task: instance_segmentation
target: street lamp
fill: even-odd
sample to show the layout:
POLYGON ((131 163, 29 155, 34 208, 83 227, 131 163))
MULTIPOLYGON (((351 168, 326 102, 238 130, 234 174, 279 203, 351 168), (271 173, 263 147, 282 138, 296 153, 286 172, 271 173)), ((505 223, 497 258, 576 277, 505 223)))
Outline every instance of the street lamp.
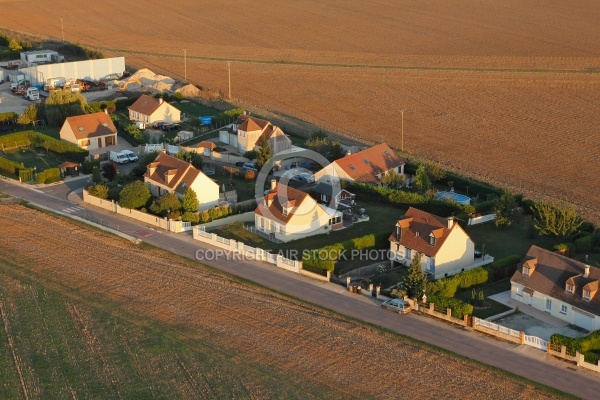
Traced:
POLYGON ((408 110, 400 110, 399 111, 401 114, 401 151, 404 152, 404 145, 403 147, 404 139, 404 128, 403 130, 404 122, 404 112, 408 110))

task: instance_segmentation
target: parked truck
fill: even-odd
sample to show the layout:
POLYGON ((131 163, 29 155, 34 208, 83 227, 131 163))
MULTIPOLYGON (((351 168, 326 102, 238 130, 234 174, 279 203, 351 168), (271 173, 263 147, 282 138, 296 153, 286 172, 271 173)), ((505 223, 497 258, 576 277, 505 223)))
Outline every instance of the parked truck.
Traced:
POLYGON ((109 155, 109 159, 114 162, 120 164, 124 164, 129 162, 129 158, 126 154, 122 152, 110 151, 109 155))
POLYGON ((40 98, 40 93, 38 88, 36 87, 30 87, 28 88, 27 89, 25 95, 24 93, 24 98, 31 101, 39 100, 40 98))

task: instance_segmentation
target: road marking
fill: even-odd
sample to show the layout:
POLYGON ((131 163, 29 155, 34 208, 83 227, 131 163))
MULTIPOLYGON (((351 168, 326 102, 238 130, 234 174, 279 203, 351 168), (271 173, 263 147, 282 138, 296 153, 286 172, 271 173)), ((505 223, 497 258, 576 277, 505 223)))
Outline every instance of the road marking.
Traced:
POLYGON ((134 233, 139 236, 143 237, 147 237, 151 235, 151 233, 147 231, 141 230, 137 231, 134 232, 134 233))
POLYGON ((81 211, 86 209, 84 208, 79 206, 76 206, 68 208, 61 210, 66 213, 71 213, 81 211))
POLYGON ((30 189, 36 192, 44 194, 44 192, 40 190, 33 188, 30 189))

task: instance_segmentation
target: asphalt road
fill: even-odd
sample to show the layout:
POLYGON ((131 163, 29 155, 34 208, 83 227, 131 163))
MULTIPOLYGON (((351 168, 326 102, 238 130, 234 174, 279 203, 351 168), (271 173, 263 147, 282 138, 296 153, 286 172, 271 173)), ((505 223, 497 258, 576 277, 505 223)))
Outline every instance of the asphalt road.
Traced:
MULTIPOLYGON (((478 333, 449 325, 434 319, 413 314, 401 316, 380 309, 377 301, 361 295, 351 294, 339 285, 316 281, 306 277, 283 270, 262 262, 221 259, 215 260, 204 260, 203 263, 284 293, 354 318, 368 322, 481 362, 493 366, 585 399, 597 399, 600 392, 600 374, 582 369, 548 356, 544 352, 525 345, 520 346, 496 340, 478 333)), ((197 253, 215 248, 193 240, 190 233, 184 234, 165 233, 128 218, 119 216, 86 205, 69 202, 78 198, 71 192, 84 186, 86 178, 37 188, 4 180, 0 181, 0 188, 5 193, 66 214, 93 217, 110 227, 139 238, 148 243, 194 260, 197 253)))

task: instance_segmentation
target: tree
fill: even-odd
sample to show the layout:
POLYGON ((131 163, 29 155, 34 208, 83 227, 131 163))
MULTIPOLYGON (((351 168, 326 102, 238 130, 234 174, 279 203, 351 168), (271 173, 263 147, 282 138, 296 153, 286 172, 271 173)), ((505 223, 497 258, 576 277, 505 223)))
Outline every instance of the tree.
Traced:
POLYGON ((425 191, 431 188, 431 181, 424 165, 420 165, 417 170, 415 176, 415 184, 417 188, 421 191, 425 191))
POLYGON ((191 188, 187 188, 185 192, 184 191, 183 202, 183 210, 186 212, 194 212, 198 211, 199 203, 196 192, 191 188))
POLYGON ((79 93, 66 90, 55 90, 50 93, 50 95, 43 104, 43 109, 48 125, 55 126, 61 126, 67 117, 81 115, 85 114, 87 103, 86 99, 79 93))
POLYGON ((101 174, 100 169, 96 166, 94 166, 92 172, 92 180, 94 183, 98 183, 102 182, 101 174))
POLYGON ((101 184, 97 184, 93 185, 88 188, 88 193, 91 195, 101 199, 108 199, 109 195, 109 189, 107 185, 101 184))
POLYGON ((145 184, 141 181, 135 181, 124 186, 119 195, 119 204, 124 208, 131 209, 135 209, 143 207, 147 204, 151 197, 149 190, 145 184))
POLYGON ((110 162, 109 162, 102 164, 102 175, 109 181, 113 181, 117 173, 117 170, 114 164, 110 162))
POLYGON ((183 150, 181 150, 174 156, 177 158, 192 164, 196 169, 201 170, 202 170, 203 162, 202 156, 200 154, 193 152, 187 152, 183 150))
POLYGON ((243 155, 243 157, 248 159, 249 160, 254 160, 257 158, 258 154, 255 150, 248 150, 250 151, 246 151, 243 155))
POLYGON ((172 193, 166 193, 153 202, 149 209, 155 214, 162 216, 168 216, 172 213, 175 213, 181 210, 182 205, 180 200, 176 194, 172 193))
POLYGON ((439 163, 431 163, 426 165, 426 169, 427 173, 429 176, 430 180, 435 182, 445 178, 446 176, 446 171, 441 167, 443 166, 439 163))
POLYGON ((425 287, 426 287, 427 279, 422 269, 421 264, 421 258, 419 253, 415 251, 415 255, 413 257, 409 273, 405 279, 402 285, 402 289, 406 292, 407 296, 411 298, 421 298, 424 293, 425 287))
POLYGON ((535 202, 532 208, 534 215, 533 223, 536 230, 542 235, 551 236, 559 238, 571 238, 573 235, 584 222, 577 213, 574 207, 565 200, 562 200, 553 205, 543 201, 535 202))
POLYGON ((514 195, 508 190, 504 189, 499 197, 494 200, 494 204, 493 209, 496 216, 495 223, 496 227, 507 226, 505 227, 511 226, 513 221, 514 213, 516 207, 516 203, 514 195))
POLYGON ((19 117, 17 123, 23 125, 28 125, 32 123, 38 119, 38 105, 36 104, 30 104, 25 110, 19 117))
POLYGON ((405 182, 405 177, 403 174, 399 174, 394 170, 390 170, 389 172, 382 177, 381 182, 382 183, 387 186, 394 189, 404 186, 405 182))
POLYGON ((23 48, 19 42, 14 39, 11 39, 8 46, 9 46, 10 50, 15 51, 19 51, 23 50, 23 48))
POLYGON ((260 145, 257 156, 257 169, 260 169, 272 158, 273 154, 270 144, 268 139, 264 138, 260 141, 260 145))

